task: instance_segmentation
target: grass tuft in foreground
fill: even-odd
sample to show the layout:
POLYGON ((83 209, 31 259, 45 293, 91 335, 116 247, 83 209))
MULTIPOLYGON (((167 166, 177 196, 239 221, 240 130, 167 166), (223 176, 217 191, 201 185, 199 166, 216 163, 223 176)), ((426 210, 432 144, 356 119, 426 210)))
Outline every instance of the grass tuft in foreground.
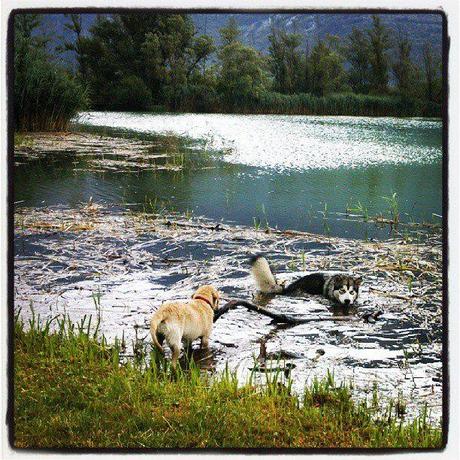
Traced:
POLYGON ((120 344, 109 346, 104 338, 97 340, 98 325, 85 321, 75 325, 64 319, 55 318, 42 324, 34 317, 25 325, 17 315, 15 320, 14 351, 14 445, 19 448, 99 447, 162 448, 202 448, 289 447, 306 448, 329 447, 359 447, 440 448, 442 443, 441 431, 426 424, 423 417, 405 425, 393 417, 380 421, 373 420, 371 407, 352 402, 348 387, 336 387, 331 376, 323 382, 316 381, 300 399, 290 394, 290 385, 282 385, 276 377, 268 378, 266 386, 239 385, 235 375, 227 371, 217 377, 202 373, 192 364, 190 370, 174 373, 152 355, 151 365, 135 361, 119 365, 120 344))

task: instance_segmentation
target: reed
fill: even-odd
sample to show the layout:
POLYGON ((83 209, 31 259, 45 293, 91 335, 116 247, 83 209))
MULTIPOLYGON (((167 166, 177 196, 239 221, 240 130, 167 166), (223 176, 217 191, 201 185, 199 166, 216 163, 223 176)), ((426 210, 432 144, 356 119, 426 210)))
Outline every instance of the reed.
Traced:
POLYGON ((270 447, 299 448, 344 447, 440 448, 442 444, 442 431, 428 423, 426 407, 413 422, 405 423, 400 415, 404 402, 401 398, 388 407, 384 417, 375 418, 376 395, 371 406, 353 401, 351 386, 337 385, 331 372, 324 380, 314 380, 301 398, 292 393, 292 381, 277 371, 267 373, 263 382, 257 385, 254 372, 247 384, 241 384, 234 373, 227 368, 221 374, 215 375, 201 371, 191 360, 185 368, 173 372, 168 363, 155 353, 140 352, 134 360, 122 360, 123 340, 110 345, 98 331, 98 324, 92 325, 88 317, 75 324, 65 317, 56 317, 42 321, 33 311, 26 325, 17 312, 14 323, 14 445, 19 448, 117 447, 122 448, 232 448, 270 447))

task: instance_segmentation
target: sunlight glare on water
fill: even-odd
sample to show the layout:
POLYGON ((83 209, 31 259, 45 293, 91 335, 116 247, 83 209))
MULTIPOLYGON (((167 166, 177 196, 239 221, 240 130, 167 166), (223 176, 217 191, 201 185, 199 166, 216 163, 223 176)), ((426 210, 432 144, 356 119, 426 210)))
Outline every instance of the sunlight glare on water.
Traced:
POLYGON ((356 117, 336 117, 268 115, 188 114, 150 114, 107 112, 85 112, 76 121, 81 124, 125 129, 152 134, 166 134, 186 137, 195 140, 205 141, 207 150, 225 150, 224 162, 280 170, 333 169, 363 167, 384 164, 426 164, 440 161, 442 156, 441 137, 442 122, 435 120, 356 117), (413 136, 418 136, 415 143, 413 136))

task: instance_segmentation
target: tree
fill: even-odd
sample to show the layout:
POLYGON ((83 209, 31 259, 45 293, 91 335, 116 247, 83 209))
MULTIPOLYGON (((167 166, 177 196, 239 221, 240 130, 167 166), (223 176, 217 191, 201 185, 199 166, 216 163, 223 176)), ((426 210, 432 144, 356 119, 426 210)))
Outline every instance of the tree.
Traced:
POLYGON ((343 89, 345 77, 343 66, 343 60, 338 51, 333 49, 335 40, 330 38, 327 41, 319 40, 312 50, 309 61, 311 69, 311 92, 318 96, 323 96, 329 93, 339 91, 343 89))
POLYGON ((440 103, 442 98, 441 63, 440 59, 434 55, 431 43, 425 43, 423 50, 423 65, 425 85, 425 96, 427 101, 431 103, 435 102, 440 103))
MULTIPOLYGON (((131 85, 135 81, 131 76, 139 79, 144 83, 140 93, 145 94, 146 99, 155 104, 163 104, 176 110, 186 103, 189 80, 193 79, 196 81, 200 73, 200 64, 215 50, 213 40, 207 36, 195 36, 196 32, 191 17, 181 14, 155 14, 124 13, 99 18, 92 28, 90 37, 84 38, 83 45, 87 68, 87 76, 91 91, 93 103, 96 108, 110 108, 114 101, 113 94, 114 88, 119 89, 123 83, 131 85)), ((130 110, 132 101, 140 101, 140 98, 133 98, 130 102, 130 110)), ((146 105, 142 104, 138 108, 144 110, 146 105)))
POLYGON ((396 83, 396 86, 399 94, 405 98, 416 98, 419 87, 418 82, 420 76, 418 70, 411 60, 411 53, 412 45, 407 36, 399 35, 397 45, 397 53, 396 60, 392 67, 396 83))
POLYGON ((303 92, 311 92, 311 73, 310 51, 309 44, 307 41, 305 48, 303 63, 304 61, 304 71, 302 89, 303 92))
POLYGON ((75 52, 78 65, 77 73, 83 82, 86 78, 86 66, 84 52, 84 39, 83 34, 82 19, 81 14, 70 14, 65 16, 69 18, 69 22, 64 24, 64 27, 74 35, 73 41, 65 40, 62 49, 65 51, 71 51, 75 52))
POLYGON ((391 46, 390 36, 388 30, 383 24, 379 16, 373 14, 372 19, 373 23, 372 28, 368 31, 368 35, 370 43, 370 89, 376 93, 385 93, 388 91, 389 63, 388 51, 391 46))
POLYGON ((80 84, 63 68, 56 63, 48 53, 46 45, 50 37, 41 33, 40 29, 42 16, 34 14, 16 14, 14 18, 14 88, 13 95, 15 130, 61 130, 66 128, 71 118, 86 105, 86 93, 80 84))
POLYGON ((301 91, 303 84, 303 73, 302 62, 299 47, 301 43, 301 34, 289 34, 282 30, 274 28, 269 36, 270 45, 269 49, 271 69, 274 77, 274 89, 279 92, 290 94, 301 91))
POLYGON ((368 93, 370 82, 370 46, 368 38, 362 30, 353 27, 352 31, 348 37, 344 49, 345 56, 350 65, 348 73, 348 80, 352 90, 356 93, 368 93))
POLYGON ((221 30, 222 42, 223 44, 218 53, 219 63, 218 86, 217 88, 226 107, 236 110, 240 110, 255 100, 267 87, 267 76, 265 71, 263 58, 252 48, 244 45, 234 38, 239 36, 239 32, 235 33, 234 27, 231 23, 232 34, 228 34, 229 24, 221 30), (230 35, 233 39, 229 40, 230 35))
POLYGON ((224 47, 238 41, 241 33, 236 20, 232 15, 228 20, 226 25, 220 29, 219 33, 221 38, 221 46, 224 47))

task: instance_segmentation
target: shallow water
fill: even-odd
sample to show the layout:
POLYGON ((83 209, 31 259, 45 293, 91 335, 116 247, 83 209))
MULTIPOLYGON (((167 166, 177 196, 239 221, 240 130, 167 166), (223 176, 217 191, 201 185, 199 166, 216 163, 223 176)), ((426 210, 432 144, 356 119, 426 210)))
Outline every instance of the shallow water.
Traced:
MULTIPOLYGON (((248 378, 262 339, 267 342, 267 352, 288 356, 285 360, 296 366, 291 372, 296 392, 301 393, 305 385, 333 371, 337 382, 353 382, 357 399, 370 399, 376 383, 384 400, 401 397, 408 402, 406 417, 413 418, 427 404, 431 420, 439 420, 442 414, 442 297, 440 275, 441 244, 439 240, 405 249, 405 244, 398 245, 384 240, 396 236, 388 229, 340 214, 359 201, 369 214, 388 213, 389 202, 383 198, 397 191, 400 216, 404 222, 429 220, 440 224, 441 204, 441 123, 437 121, 330 117, 239 116, 227 115, 158 115, 91 113, 80 117, 86 129, 136 130, 153 144, 146 154, 139 155, 128 141, 123 154, 112 152, 91 137, 77 149, 51 149, 35 156, 27 152, 15 158, 14 193, 18 214, 15 236, 15 304, 27 318, 31 301, 43 318, 66 313, 75 323, 87 315, 101 315, 101 329, 110 341, 124 334, 130 352, 137 333, 149 347, 147 324, 151 314, 164 300, 187 299, 198 285, 213 283, 224 293, 224 298, 250 299, 255 290, 247 262, 249 253, 264 252, 277 267, 280 279, 292 280, 310 270, 352 270, 365 276, 359 303, 349 314, 358 315, 369 309, 381 309, 386 313, 375 323, 333 321, 334 315, 343 313, 321 297, 273 298, 265 305, 273 310, 298 315, 330 315, 332 320, 289 327, 273 324, 270 319, 239 308, 226 314, 215 325, 209 353, 193 352, 201 367, 222 370, 228 363, 244 382, 248 378), (233 225, 227 232, 169 227, 148 219, 165 205, 193 217, 185 222, 214 224, 223 221, 233 225), (90 200, 102 205, 99 225, 87 231, 73 231, 66 223, 90 221, 95 216, 74 211, 90 200), (303 230, 326 236, 303 235, 284 238, 274 233, 254 232, 254 226, 303 230), (49 220, 66 224, 59 230, 43 230, 32 224, 49 220), (124 210, 145 210, 148 216, 133 224, 124 210), (361 242, 364 237, 383 240, 377 244, 361 242), (329 236, 348 237, 352 240, 335 240, 329 236), (172 161, 174 168, 160 169, 172 161), (410 267, 403 271, 400 262, 410 267)), ((262 384, 267 376, 257 373, 254 377, 262 384)))
MULTIPOLYGON (((26 319, 30 314, 30 301, 43 318, 65 313, 76 323, 86 315, 101 316, 101 330, 110 341, 124 336, 131 356, 136 335, 150 349, 148 322, 151 314, 165 300, 188 299, 198 285, 212 283, 223 293, 224 301, 237 298, 250 300, 255 293, 248 262, 249 253, 266 252, 276 267, 280 280, 293 280, 305 274, 305 269, 353 270, 365 275, 359 301, 347 314, 357 316, 368 310, 384 310, 383 316, 375 323, 333 321, 334 315, 347 313, 320 296, 292 297, 278 296, 269 300, 255 297, 253 301, 274 311, 307 317, 328 315, 332 321, 312 322, 292 327, 272 323, 270 318, 239 308, 224 315, 215 324, 208 351, 202 352, 195 343, 194 357, 200 367, 221 370, 227 365, 238 374, 241 382, 247 381, 259 352, 260 340, 266 341, 268 354, 284 354, 281 364, 295 364, 291 374, 294 390, 300 395, 305 385, 332 372, 337 383, 353 383, 355 397, 360 400, 372 397, 373 386, 377 385, 383 405, 399 397, 407 401, 407 418, 418 416, 426 403, 430 419, 438 421, 441 416, 442 373, 441 352, 441 296, 438 284, 433 284, 428 275, 420 274, 410 290, 397 271, 389 273, 375 266, 375 260, 396 260, 404 256, 399 251, 418 255, 421 261, 440 260, 440 245, 408 247, 388 243, 384 245, 323 239, 306 235, 286 237, 236 227, 215 231, 208 229, 206 221, 201 221, 203 227, 181 228, 140 220, 136 225, 130 217, 112 211, 102 217, 94 229, 88 232, 52 232, 18 227, 15 242, 15 305, 26 319), (426 295, 426 289, 434 288, 433 294, 426 295), (401 297, 388 297, 385 293, 397 294, 401 297), (360 254, 359 260, 352 254, 360 254)), ((85 221, 86 217, 69 210, 44 209, 35 215, 34 221, 50 221, 60 222, 85 221)), ((255 382, 264 383, 267 375, 255 372, 255 382)), ((26 211, 24 219, 35 214, 26 211)), ((195 220, 185 222, 195 226, 195 220)))
POLYGON ((88 201, 89 197, 108 203, 145 203, 156 199, 180 211, 245 225, 256 225, 295 229, 336 236, 385 239, 391 236, 387 227, 381 228, 337 214, 361 206, 369 216, 381 214, 388 218, 391 213, 388 198, 396 191, 398 209, 402 221, 441 223, 442 203, 442 174, 441 121, 387 118, 229 115, 204 114, 162 115, 103 112, 82 113, 78 121, 82 126, 134 131, 144 135, 172 134, 187 142, 171 147, 166 143, 159 151, 181 156, 186 165, 181 171, 125 168, 100 172, 85 166, 86 159, 76 158, 71 151, 66 157, 50 155, 39 161, 27 161, 15 167, 15 199, 29 206, 62 204, 71 206, 88 201))

